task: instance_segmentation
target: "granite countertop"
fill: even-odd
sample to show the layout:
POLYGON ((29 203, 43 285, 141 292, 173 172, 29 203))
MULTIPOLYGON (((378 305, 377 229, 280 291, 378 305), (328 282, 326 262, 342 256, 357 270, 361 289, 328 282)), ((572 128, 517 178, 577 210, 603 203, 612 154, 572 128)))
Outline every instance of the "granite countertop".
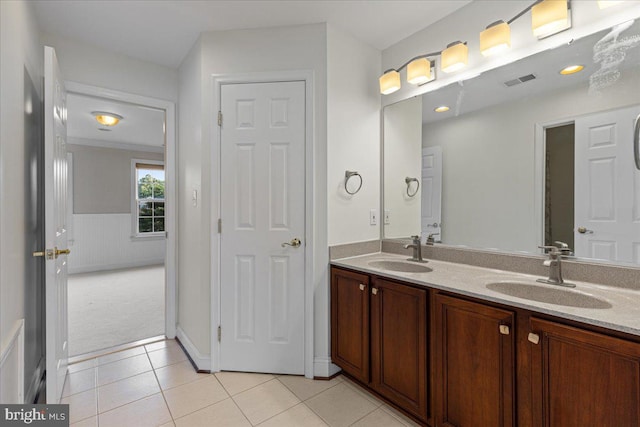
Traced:
POLYGON ((419 265, 428 266, 433 271, 424 273, 411 273, 395 271, 373 267, 368 264, 374 261, 405 261, 411 264, 404 255, 380 252, 359 256, 332 260, 331 265, 347 268, 415 284, 521 308, 558 317, 640 336, 640 291, 571 280, 577 287, 572 288, 536 283, 537 276, 435 260, 419 265), (498 282, 516 282, 550 288, 552 292, 565 292, 581 294, 575 296, 576 302, 588 295, 610 304, 611 308, 589 308, 552 304, 508 295, 487 289, 486 284, 498 282))

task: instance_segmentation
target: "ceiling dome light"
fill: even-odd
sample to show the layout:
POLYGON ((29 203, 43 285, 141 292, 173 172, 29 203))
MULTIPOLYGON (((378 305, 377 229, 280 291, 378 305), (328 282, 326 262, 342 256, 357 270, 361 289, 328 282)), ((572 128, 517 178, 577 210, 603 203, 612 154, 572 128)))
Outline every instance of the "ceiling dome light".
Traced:
POLYGON ((569 24, 569 19, 568 4, 567 0, 544 0, 536 4, 531 9, 533 35, 539 38, 543 38, 563 30, 567 28, 569 24))
POLYGON ((505 50, 511 47, 511 40, 510 25, 501 20, 488 25, 485 30, 480 33, 480 51, 483 56, 489 56, 505 50))
POLYGON ((102 125, 107 126, 113 126, 118 125, 119 121, 123 119, 123 117, 117 114, 107 112, 95 111, 90 113, 95 117, 96 121, 102 125))
POLYGON ((444 105, 442 106, 440 106, 434 109, 434 111, 438 113, 445 112, 449 111, 451 109, 448 106, 444 105))
POLYGON ((448 45, 446 49, 441 54, 441 68, 443 72, 448 73, 457 71, 465 67, 468 63, 468 48, 464 43, 457 41, 448 45))
POLYGON ((407 71, 407 80, 409 83, 418 85, 426 83, 431 80, 431 62, 426 58, 420 58, 414 60, 408 64, 407 71))
POLYGON ((583 70, 585 66, 581 65, 572 65, 566 67, 560 71, 560 74, 564 75, 568 75, 577 73, 583 70))
POLYGON ((399 90, 401 86, 400 75, 398 71, 394 70, 387 70, 379 79, 380 90, 381 94, 386 95, 390 94, 399 90))
POLYGON ((600 9, 605 9, 609 7, 614 6, 618 4, 624 2, 620 0, 616 1, 612 0, 598 0, 597 2, 600 9))

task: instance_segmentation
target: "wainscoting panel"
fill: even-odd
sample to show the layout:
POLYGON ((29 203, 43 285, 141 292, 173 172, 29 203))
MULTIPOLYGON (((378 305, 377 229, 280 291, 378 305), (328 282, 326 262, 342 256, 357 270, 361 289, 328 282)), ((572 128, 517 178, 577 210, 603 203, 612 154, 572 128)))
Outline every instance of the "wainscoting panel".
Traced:
POLYGON ((72 219, 73 223, 69 243, 71 251, 68 261, 69 274, 144 266, 164 263, 165 255, 165 238, 159 238, 132 238, 132 223, 131 214, 73 214, 72 219))
POLYGON ((4 342, 1 343, 0 354, 0 401, 4 404, 20 404, 24 403, 24 319, 17 320, 9 335, 4 342))

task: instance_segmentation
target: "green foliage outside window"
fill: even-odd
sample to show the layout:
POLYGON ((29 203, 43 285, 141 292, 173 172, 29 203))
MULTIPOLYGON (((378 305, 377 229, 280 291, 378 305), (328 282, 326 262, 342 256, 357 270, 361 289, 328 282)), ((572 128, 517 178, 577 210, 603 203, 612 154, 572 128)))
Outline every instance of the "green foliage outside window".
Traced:
POLYGON ((165 203, 164 204, 165 190, 164 171, 137 169, 138 180, 137 185, 138 215, 138 233, 142 234, 147 233, 156 233, 165 231, 165 217, 164 213, 165 203), (160 175, 162 179, 152 176, 152 172, 156 175, 160 175))

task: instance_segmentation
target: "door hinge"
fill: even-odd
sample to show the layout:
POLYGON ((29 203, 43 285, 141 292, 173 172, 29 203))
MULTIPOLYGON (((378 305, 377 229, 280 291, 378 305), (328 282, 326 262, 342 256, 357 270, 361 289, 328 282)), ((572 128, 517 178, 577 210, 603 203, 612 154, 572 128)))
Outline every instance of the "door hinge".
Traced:
POLYGON ((220 217, 218 220, 218 232, 220 235, 222 228, 222 221, 220 217))
POLYGON ((218 326, 217 336, 218 340, 219 343, 221 340, 221 326, 218 326))
POLYGON ((222 126, 223 118, 222 112, 220 111, 218 111, 218 126, 222 126))

